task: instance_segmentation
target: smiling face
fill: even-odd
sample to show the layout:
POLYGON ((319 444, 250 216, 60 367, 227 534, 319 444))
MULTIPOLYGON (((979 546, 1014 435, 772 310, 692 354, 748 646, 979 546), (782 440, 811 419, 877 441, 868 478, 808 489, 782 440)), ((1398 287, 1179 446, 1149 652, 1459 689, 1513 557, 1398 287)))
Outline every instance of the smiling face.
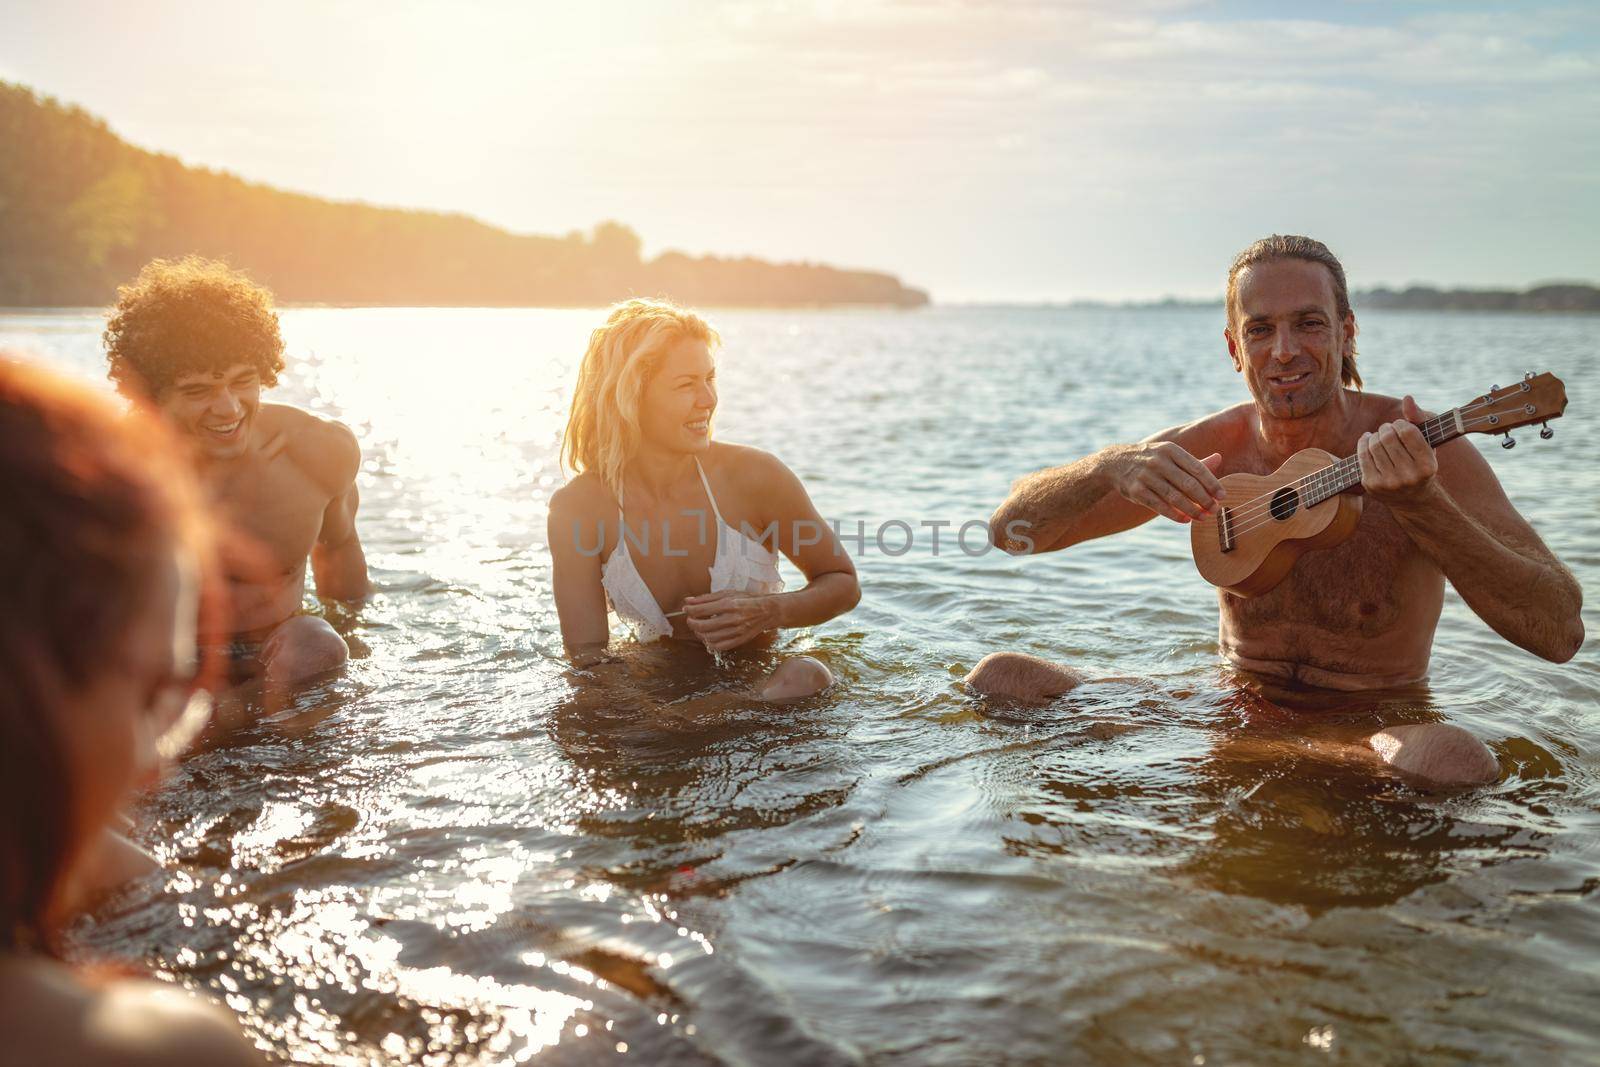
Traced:
POLYGON ((1340 316, 1333 278, 1324 265, 1294 258, 1278 258, 1255 263, 1238 276, 1236 303, 1225 335, 1236 370, 1243 374, 1259 409, 1273 417, 1283 419, 1306 417, 1322 409, 1341 389, 1341 370, 1346 355, 1353 351, 1356 328, 1353 311, 1340 316))
POLYGON ((640 426, 642 441, 646 447, 676 453, 703 453, 709 449, 712 419, 717 403, 716 370, 709 346, 702 340, 684 339, 669 347, 641 393, 640 426))
POLYGON ((222 369, 182 375, 157 395, 157 405, 169 422, 195 443, 203 458, 213 461, 236 459, 246 451, 254 418, 260 407, 261 381, 256 366, 236 362, 222 369))

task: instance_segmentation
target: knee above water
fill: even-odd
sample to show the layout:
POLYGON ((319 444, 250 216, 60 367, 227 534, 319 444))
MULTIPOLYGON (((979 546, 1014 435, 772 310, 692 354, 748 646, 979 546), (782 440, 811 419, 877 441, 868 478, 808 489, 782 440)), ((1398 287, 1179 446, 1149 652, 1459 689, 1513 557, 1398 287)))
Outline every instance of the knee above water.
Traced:
POLYGON ((349 649, 343 638, 323 619, 311 617, 303 617, 287 621, 273 640, 275 647, 269 657, 269 668, 280 677, 302 677, 336 668, 348 660, 349 649))
POLYGON ((761 692, 763 699, 786 699, 814 695, 832 684, 833 676, 827 667, 817 659, 807 656, 800 656, 783 661, 768 679, 761 692))
POLYGON ((984 656, 965 677, 965 685, 979 695, 1036 699, 1057 695, 1072 688, 1076 681, 1065 669, 1028 655, 1014 652, 995 652, 984 656))
POLYGON ((992 687, 1003 686, 1005 682, 1013 680, 1032 665, 1027 656, 1011 652, 994 652, 986 655, 975 665, 965 678, 965 685, 981 692, 987 692, 992 687))
POLYGON ((1500 769, 1498 761, 1483 742, 1461 727, 1438 723, 1392 727, 1374 735, 1368 742, 1384 761, 1396 770, 1440 786, 1455 787, 1482 785, 1497 781, 1500 769))

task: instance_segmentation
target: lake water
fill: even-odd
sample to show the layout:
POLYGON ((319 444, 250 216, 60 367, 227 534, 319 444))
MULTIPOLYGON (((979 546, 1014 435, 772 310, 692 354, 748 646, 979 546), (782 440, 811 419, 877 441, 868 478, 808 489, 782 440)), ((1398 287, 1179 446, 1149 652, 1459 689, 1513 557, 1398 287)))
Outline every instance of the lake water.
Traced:
MULTIPOLYGON (((961 522, 986 517, 1016 477, 1243 399, 1223 349, 1218 312, 936 309, 919 312, 728 312, 713 316, 726 336, 718 435, 775 451, 803 477, 824 515, 866 535, 859 609, 780 646, 828 661, 841 685, 795 707, 763 708, 733 695, 763 668, 759 659, 661 669, 640 657, 637 693, 580 694, 563 673, 543 531, 567 397, 594 311, 292 309, 282 315, 291 364, 277 397, 346 420, 364 441, 361 528, 380 593, 345 629, 357 652, 345 676, 223 747, 192 758, 136 810, 137 835, 169 868, 78 932, 85 950, 140 961, 164 978, 224 999, 276 1056, 302 1063, 1161 1064, 1600 1062, 1600 673, 1592 641, 1571 664, 1549 665, 1504 643, 1449 593, 1427 690, 1290 717, 1231 687, 1217 664, 1215 595, 1192 570, 1185 528, 1164 522, 1048 557, 968 556, 954 541, 961 522), (1394 780, 1326 762, 1295 739, 1434 716, 1463 725, 1488 741, 1505 770, 1499 785, 1460 796, 1429 796, 1394 780), (985 652, 1009 647, 1147 683, 1098 682, 1043 710, 987 709, 964 696, 957 681, 985 652)), ((1514 501, 1589 590, 1586 628, 1600 632, 1599 317, 1365 314, 1361 363, 1369 386, 1440 410, 1535 369, 1562 376, 1573 401, 1552 442, 1526 430, 1514 452, 1476 436, 1514 501)), ((0 315, 0 342, 99 376, 98 317, 69 312, 0 315)))

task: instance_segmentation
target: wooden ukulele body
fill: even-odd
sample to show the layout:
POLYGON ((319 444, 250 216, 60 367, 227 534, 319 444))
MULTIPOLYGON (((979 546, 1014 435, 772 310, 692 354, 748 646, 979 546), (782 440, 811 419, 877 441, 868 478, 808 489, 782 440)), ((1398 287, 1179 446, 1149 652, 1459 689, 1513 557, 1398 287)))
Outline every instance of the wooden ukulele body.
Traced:
POLYGON ((1220 479, 1225 495, 1214 514, 1191 523, 1191 548, 1198 571, 1208 582, 1240 597, 1253 597, 1271 590, 1286 576, 1302 553, 1335 546, 1353 535, 1361 517, 1362 499, 1349 493, 1336 494, 1307 508, 1292 483, 1331 465, 1337 458, 1321 449, 1305 449, 1292 456, 1270 475, 1232 474, 1220 479))

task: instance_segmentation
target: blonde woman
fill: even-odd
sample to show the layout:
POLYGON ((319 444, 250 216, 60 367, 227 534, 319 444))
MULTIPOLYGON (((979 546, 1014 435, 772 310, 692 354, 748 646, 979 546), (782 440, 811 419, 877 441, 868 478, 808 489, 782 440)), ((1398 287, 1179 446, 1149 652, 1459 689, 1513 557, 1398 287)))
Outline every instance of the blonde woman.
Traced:
MULTIPOLYGON (((604 658, 610 639, 607 602, 641 641, 697 641, 717 653, 769 641, 779 629, 816 625, 849 611, 860 599, 854 565, 790 468, 764 450, 712 440, 712 422, 718 400, 714 354, 721 338, 695 313, 661 301, 631 300, 613 307, 604 325, 594 331, 582 362, 563 445, 563 459, 576 476, 551 498, 549 521, 554 590, 564 643, 575 664, 585 667, 604 658), (785 592, 778 570, 779 551, 806 576, 805 587, 785 592)), ((832 675, 820 661, 804 656, 784 660, 757 690, 763 700, 808 696, 831 685, 832 675)))

